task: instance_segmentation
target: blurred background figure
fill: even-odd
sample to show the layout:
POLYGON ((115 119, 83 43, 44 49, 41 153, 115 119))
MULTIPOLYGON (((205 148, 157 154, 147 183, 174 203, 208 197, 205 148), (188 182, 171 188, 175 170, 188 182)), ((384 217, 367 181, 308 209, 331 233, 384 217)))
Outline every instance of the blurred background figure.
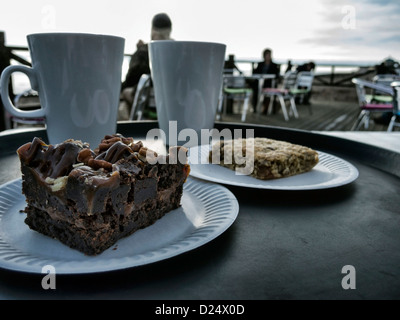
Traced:
MULTIPOLYGON (((276 87, 279 81, 280 75, 280 65, 276 64, 272 59, 272 50, 268 48, 263 51, 262 55, 264 60, 257 64, 257 67, 252 70, 253 74, 275 74, 275 80, 274 82, 276 87)), ((252 102, 254 108, 254 112, 258 112, 255 109, 257 104, 258 90, 258 82, 250 79, 249 84, 253 91, 253 95, 252 102)), ((270 99, 269 97, 264 98, 262 113, 266 114, 270 99)), ((272 85, 272 80, 267 78, 264 82, 264 88, 270 88, 272 85)))
POLYGON ((230 54, 224 64, 224 74, 229 74, 233 75, 235 71, 239 72, 239 74, 243 74, 243 72, 239 69, 235 63, 235 56, 232 54, 230 54))
POLYGON ((383 74, 398 74, 398 70, 400 70, 399 67, 400 69, 399 63, 390 58, 387 58, 378 65, 375 66, 376 74, 382 75, 383 74))
POLYGON ((306 71, 308 72, 313 71, 315 70, 315 66, 316 66, 314 62, 312 61, 309 62, 302 65, 299 65, 296 70, 298 72, 306 71))
MULTIPOLYGON (((144 74, 150 74, 148 50, 148 44, 141 40, 139 40, 136 46, 137 48, 136 52, 132 55, 127 73, 125 79, 121 85, 121 90, 119 112, 119 119, 124 120, 129 119, 130 110, 132 105, 136 90, 137 85, 141 76, 144 74)), ((151 27, 151 40, 171 40, 172 24, 170 17, 165 13, 160 13, 153 16, 151 27)))
MULTIPOLYGON (((263 51, 263 61, 257 64, 257 67, 253 69, 253 74, 273 74, 278 78, 280 74, 280 65, 276 64, 272 59, 272 50, 268 48, 263 51)), ((270 87, 272 81, 268 79, 265 83, 266 87, 270 87)))
POLYGON ((288 72, 292 71, 293 66, 291 60, 288 60, 287 67, 285 71, 285 74, 288 72))

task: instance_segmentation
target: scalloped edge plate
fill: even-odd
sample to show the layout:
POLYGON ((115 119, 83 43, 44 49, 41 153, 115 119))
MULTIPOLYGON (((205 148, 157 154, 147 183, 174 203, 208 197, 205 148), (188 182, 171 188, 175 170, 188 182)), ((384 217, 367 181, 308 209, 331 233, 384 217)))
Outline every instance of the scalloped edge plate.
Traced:
POLYGON ((189 148, 189 162, 191 167, 190 176, 209 181, 229 185, 252 188, 276 190, 309 190, 324 189, 342 186, 350 183, 357 179, 359 175, 357 168, 346 160, 324 152, 318 151, 319 157, 319 162, 311 171, 293 176, 284 178, 269 180, 261 180, 249 175, 241 175, 230 169, 216 164, 212 164, 208 163, 208 156, 211 145, 204 145, 189 148))
POLYGON ((25 197, 21 191, 21 179, 14 180, 0 186, 0 267, 16 271, 35 273, 42 273, 42 268, 47 265, 54 266, 56 274, 77 274, 103 272, 124 269, 147 264, 170 258, 199 247, 216 238, 230 227, 238 215, 239 207, 236 197, 225 187, 189 177, 185 184, 180 208, 174 210, 168 213, 154 224, 120 240, 113 246, 97 256, 88 256, 63 244, 59 241, 43 235, 30 229, 24 222, 25 214, 20 212, 25 208, 25 197))

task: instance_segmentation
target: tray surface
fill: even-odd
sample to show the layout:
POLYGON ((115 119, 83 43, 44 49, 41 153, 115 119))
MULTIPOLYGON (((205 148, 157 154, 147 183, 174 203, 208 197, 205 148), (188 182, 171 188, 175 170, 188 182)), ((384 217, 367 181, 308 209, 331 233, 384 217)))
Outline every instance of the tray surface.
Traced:
MULTIPOLYGON (((328 189, 287 191, 252 188, 225 185, 238 199, 240 210, 234 224, 222 235, 198 249, 159 262, 122 270, 82 276, 57 277, 57 289, 50 295, 62 299, 85 299, 89 296, 110 299, 241 299, 245 300, 288 299, 400 299, 400 237, 399 228, 400 222, 398 194, 400 187, 400 154, 381 148, 342 138, 283 128, 237 124, 216 123, 217 129, 255 129, 255 135, 305 145, 348 161, 358 169, 360 176, 352 183, 328 189), (344 276, 341 269, 347 265, 353 265, 356 271, 356 290, 344 290, 341 284, 344 276)), ((40 278, 0 269, 0 299, 45 299, 49 297, 49 292, 41 288, 40 278)), ((0 136, 0 185, 20 177, 19 161, 15 151, 20 145, 30 141, 37 135, 45 138, 40 132, 12 136, 0 136)), ((155 121, 118 124, 118 133, 144 140, 148 131, 158 127, 155 121)))

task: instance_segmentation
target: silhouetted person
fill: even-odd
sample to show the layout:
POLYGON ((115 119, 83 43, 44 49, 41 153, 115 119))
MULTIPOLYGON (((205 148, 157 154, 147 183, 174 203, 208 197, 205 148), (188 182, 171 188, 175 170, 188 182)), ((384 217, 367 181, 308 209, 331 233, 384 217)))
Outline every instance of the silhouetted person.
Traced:
POLYGON ((396 70, 399 66, 399 64, 395 61, 393 59, 387 58, 389 59, 385 59, 381 64, 375 66, 376 74, 397 74, 396 70))
MULTIPOLYGON (((131 109, 138 82, 143 74, 150 74, 148 48, 148 44, 141 40, 139 40, 137 44, 137 50, 132 56, 129 64, 129 68, 125 78, 121 85, 120 110, 123 115, 121 117, 126 119, 126 108, 129 116, 130 109, 131 109)), ((164 13, 159 13, 154 16, 152 20, 151 31, 151 40, 170 40, 171 30, 172 32, 172 23, 168 15, 164 13)))
MULTIPOLYGON (((263 62, 258 63, 257 67, 253 69, 253 74, 271 74, 275 75, 275 88, 279 79, 280 73, 280 66, 272 61, 272 50, 268 48, 263 51, 263 62)), ((253 101, 252 101, 254 108, 257 106, 258 88, 258 81, 251 81, 249 83, 253 91, 253 101)), ((266 97, 263 103, 264 107, 262 113, 266 114, 270 98, 266 97)), ((272 80, 267 78, 264 82, 264 88, 268 88, 272 86, 272 80)))
POLYGON ((239 74, 240 74, 244 73, 239 69, 235 63, 235 59, 233 54, 231 54, 228 56, 228 60, 225 61, 224 66, 224 74, 233 74, 235 70, 239 72, 239 74))
POLYGON ((285 74, 290 71, 292 71, 293 66, 291 60, 289 60, 287 64, 287 67, 285 71, 285 74))
POLYGON ((305 71, 309 72, 314 70, 315 68, 315 63, 311 61, 311 62, 306 63, 297 67, 296 71, 298 72, 305 71))

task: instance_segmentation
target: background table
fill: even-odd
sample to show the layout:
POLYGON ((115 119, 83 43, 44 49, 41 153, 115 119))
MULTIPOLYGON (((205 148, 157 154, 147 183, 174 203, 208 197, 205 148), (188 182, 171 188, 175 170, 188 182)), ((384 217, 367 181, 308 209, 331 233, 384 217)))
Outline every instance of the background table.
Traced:
MULTIPOLYGON (((333 189, 306 191, 284 191, 260 190, 228 186, 238 199, 240 207, 238 218, 228 230, 216 239, 197 249, 164 261, 120 271, 82 275, 57 275, 57 290, 42 290, 41 285, 42 276, 0 269, 0 299, 46 299, 50 298, 81 299, 394 299, 400 298, 400 208, 399 201, 400 179, 400 154, 386 149, 328 135, 271 127, 238 125, 217 123, 216 128, 245 129, 254 127, 255 135, 285 140, 306 145, 341 157, 355 165, 361 174, 352 184, 333 189), (344 276, 341 272, 344 265, 353 265, 356 271, 356 289, 343 290, 341 283, 344 276)), ((31 141, 34 136, 47 138, 44 130, 11 134, 0 134, 0 184, 20 177, 19 164, 15 151, 22 144, 31 141)), ((118 132, 142 140, 149 129, 156 127, 156 122, 120 123, 118 132)))
POLYGON ((256 80, 258 85, 257 103, 255 107, 256 110, 260 115, 261 111, 261 103, 260 99, 261 95, 264 85, 266 79, 270 79, 271 81, 271 87, 274 88, 275 86, 276 76, 273 74, 253 74, 251 75, 246 75, 245 78, 251 80, 256 80))

